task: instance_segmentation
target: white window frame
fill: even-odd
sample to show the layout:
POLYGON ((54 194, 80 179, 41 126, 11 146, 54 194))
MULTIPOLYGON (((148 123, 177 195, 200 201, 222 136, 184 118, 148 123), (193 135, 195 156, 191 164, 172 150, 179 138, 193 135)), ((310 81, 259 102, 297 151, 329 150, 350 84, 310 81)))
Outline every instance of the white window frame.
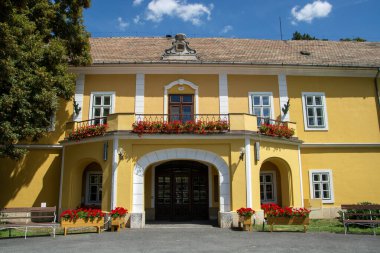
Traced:
POLYGON ((274 119, 274 104, 273 93, 271 92, 250 92, 248 93, 249 103, 249 112, 252 116, 253 114, 253 103, 252 96, 269 96, 270 106, 270 118, 271 120, 274 119))
POLYGON ((93 119, 93 110, 94 96, 99 95, 111 95, 111 109, 110 114, 111 114, 115 112, 115 101, 116 96, 114 91, 106 91, 102 92, 91 92, 90 98, 90 102, 89 113, 88 120, 93 119))
POLYGON ((303 111, 304 125, 304 129, 310 131, 324 131, 328 130, 328 123, 327 106, 325 94, 324 92, 302 92, 302 99, 303 111), (319 126, 313 127, 309 127, 308 124, 307 113, 306 96, 321 96, 322 100, 323 107, 324 121, 325 125, 320 127, 319 126))
MULTIPOLYGON (((265 201, 261 202, 261 197, 260 198, 260 202, 265 204, 266 203, 273 203, 277 204, 277 185, 276 172, 274 171, 261 171, 260 173, 260 177, 263 174, 272 174, 273 191, 273 200, 271 201, 265 201)), ((261 196, 261 192, 260 191, 260 196, 261 196)), ((260 184, 261 186, 261 182, 259 182, 260 184)))
POLYGON ((102 194, 103 195, 103 172, 101 171, 88 171, 86 174, 86 180, 85 184, 86 184, 85 190, 86 188, 85 197, 85 205, 89 206, 90 205, 100 205, 102 204, 103 196, 102 197, 102 200, 99 202, 90 202, 89 199, 90 194, 89 190, 90 180, 90 175, 94 175, 94 174, 98 175, 102 175, 102 194))
MULTIPOLYGON (((333 203, 335 202, 334 197, 333 175, 331 169, 313 169, 309 170, 309 179, 310 195, 310 199, 318 199, 316 198, 314 198, 313 181, 313 173, 327 173, 329 174, 330 190, 330 199, 323 199, 323 193, 321 194, 321 198, 318 198, 322 200, 322 203, 333 203)), ((322 189, 321 191, 323 191, 322 189)))

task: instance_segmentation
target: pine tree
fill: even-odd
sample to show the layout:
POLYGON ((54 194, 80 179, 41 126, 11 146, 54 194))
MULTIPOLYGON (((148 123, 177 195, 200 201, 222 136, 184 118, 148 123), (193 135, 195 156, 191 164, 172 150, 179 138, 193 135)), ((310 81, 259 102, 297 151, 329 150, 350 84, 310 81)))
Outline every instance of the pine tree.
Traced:
POLYGON ((296 31, 297 32, 294 32, 292 36, 292 40, 317 40, 317 38, 306 33, 302 34, 300 32, 296 31))
POLYGON ((75 84, 75 77, 67 70, 70 65, 76 66, 89 64, 91 60, 89 50, 89 35, 84 29, 82 11, 90 6, 90 0, 1 0, 0 5, 0 156, 18 159, 22 157, 26 150, 16 147, 15 144, 25 141, 37 141, 46 133, 49 126, 51 116, 56 112, 59 100, 63 99, 69 101, 73 96, 75 84))

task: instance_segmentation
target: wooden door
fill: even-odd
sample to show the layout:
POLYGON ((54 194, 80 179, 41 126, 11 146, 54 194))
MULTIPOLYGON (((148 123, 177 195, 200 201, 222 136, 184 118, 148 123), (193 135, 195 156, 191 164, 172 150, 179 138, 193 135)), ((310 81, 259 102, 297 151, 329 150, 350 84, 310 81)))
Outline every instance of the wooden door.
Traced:
POLYGON ((173 220, 177 221, 184 220, 191 220, 208 219, 208 214, 209 210, 208 203, 208 167, 198 162, 180 161, 176 161, 172 162, 169 162, 156 167, 155 178, 156 185, 155 189, 156 191, 155 198, 156 220, 173 220))

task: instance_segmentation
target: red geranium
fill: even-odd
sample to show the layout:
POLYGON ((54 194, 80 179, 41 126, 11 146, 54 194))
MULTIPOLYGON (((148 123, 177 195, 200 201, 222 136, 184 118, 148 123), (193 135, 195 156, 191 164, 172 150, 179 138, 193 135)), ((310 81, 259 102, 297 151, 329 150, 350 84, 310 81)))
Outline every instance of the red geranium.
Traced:
POLYGON ((239 216, 247 218, 250 218, 255 212, 254 210, 250 208, 245 208, 243 207, 239 209, 238 208, 237 212, 239 216))
POLYGON ((110 214, 112 218, 125 217, 128 212, 128 210, 122 207, 116 207, 115 209, 111 210, 110 214))
POLYGON ((310 212, 312 212, 308 209, 304 208, 298 208, 286 207, 282 208, 276 204, 271 203, 260 205, 264 212, 267 217, 308 217, 310 212))
POLYGON ((74 221, 78 219, 88 220, 92 221, 97 218, 99 219, 105 216, 105 212, 104 214, 100 209, 93 209, 79 208, 77 209, 68 209, 61 213, 60 217, 66 221, 69 220, 69 221, 73 220, 74 221))

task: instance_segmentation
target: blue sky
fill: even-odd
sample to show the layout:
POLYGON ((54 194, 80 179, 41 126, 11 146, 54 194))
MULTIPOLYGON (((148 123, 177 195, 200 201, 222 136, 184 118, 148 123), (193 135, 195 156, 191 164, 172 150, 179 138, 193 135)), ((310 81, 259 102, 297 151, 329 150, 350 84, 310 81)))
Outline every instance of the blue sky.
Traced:
POLYGON ((279 16, 282 22, 283 39, 290 39, 293 32, 297 30, 302 33, 308 33, 314 36, 331 40, 337 40, 344 38, 362 37, 370 41, 380 41, 380 20, 379 16, 380 0, 106 0, 92 0, 91 8, 84 12, 85 25, 93 37, 138 36, 163 36, 167 34, 185 33, 189 37, 227 37, 269 39, 280 39, 279 16))

